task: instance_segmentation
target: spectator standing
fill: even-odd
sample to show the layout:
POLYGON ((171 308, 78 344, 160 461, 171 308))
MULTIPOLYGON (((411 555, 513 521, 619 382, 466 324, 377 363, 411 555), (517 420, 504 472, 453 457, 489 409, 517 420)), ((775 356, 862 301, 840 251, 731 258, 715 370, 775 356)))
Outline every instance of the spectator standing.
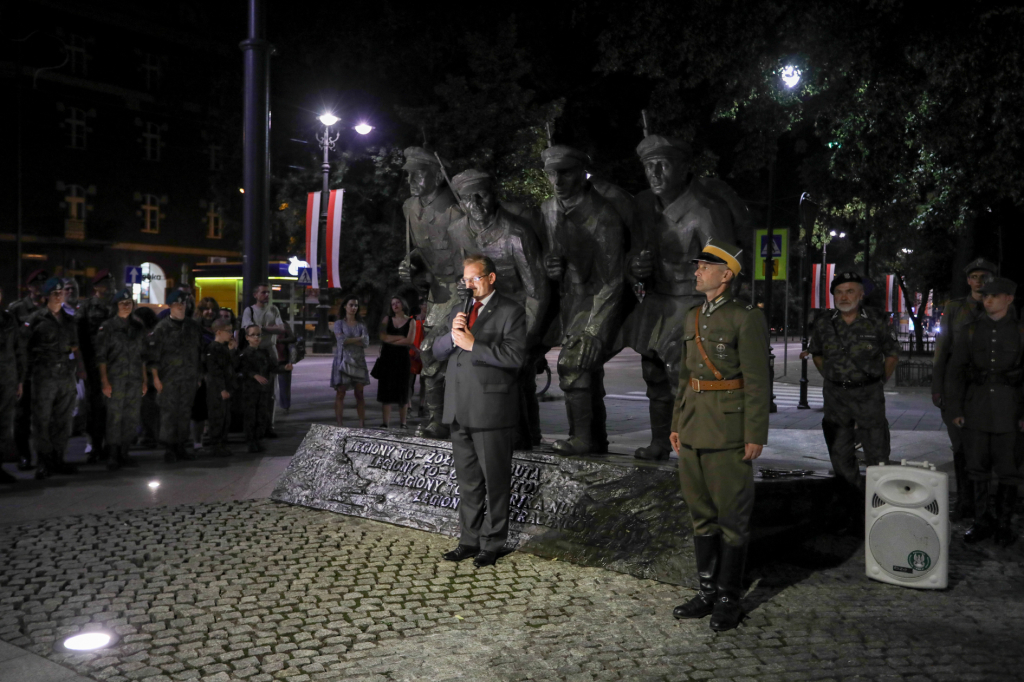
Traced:
MULTIPOLYGON (((242 381, 243 415, 244 431, 251 453, 264 452, 265 448, 260 442, 267 432, 273 407, 273 386, 272 376, 279 371, 275 349, 262 347, 262 333, 258 324, 252 324, 245 328, 247 347, 242 350, 239 359, 239 369, 242 381)), ((291 365, 285 365, 284 370, 291 370, 291 365)))
MULTIPOLYGON (((0 308, 0 462, 4 461, 10 453, 14 451, 14 419, 18 401, 22 396, 24 376, 26 371, 24 350, 20 338, 20 328, 14 315, 0 308)), ((17 479, 0 469, 0 483, 14 483, 17 479)), ((0 287, 0 303, 2 303, 3 291, 0 287)))
POLYGON ((234 352, 236 345, 231 324, 223 319, 219 319, 213 323, 214 340, 207 346, 205 366, 205 383, 207 394, 209 437, 213 457, 226 457, 232 454, 226 445, 231 419, 231 401, 237 392, 237 373, 238 357, 234 352))
POLYGON ((334 332, 337 339, 331 373, 331 386, 336 390, 335 409, 337 426, 343 426, 343 408, 346 391, 351 388, 354 392, 360 429, 365 427, 365 410, 364 387, 370 383, 365 356, 365 350, 369 345, 368 330, 359 315, 359 299, 351 294, 344 299, 341 308, 345 316, 334 323, 334 332))
POLYGON ((380 354, 371 373, 378 381, 377 399, 382 405, 383 419, 381 427, 388 428, 391 414, 391 404, 399 405, 400 428, 407 429, 407 419, 410 367, 409 348, 414 344, 415 328, 409 315, 410 311, 409 306, 402 298, 396 296, 391 299, 391 314, 382 318, 379 328, 379 337, 382 343, 380 354))
MULTIPOLYGON (((256 302, 243 310, 241 318, 241 330, 247 330, 253 323, 261 328, 260 348, 272 352, 276 358, 276 345, 277 335, 286 333, 286 329, 278 307, 270 303, 270 287, 264 283, 256 287, 253 295, 256 302)), ((274 389, 271 385, 270 394, 270 418, 265 435, 269 438, 276 438, 277 434, 273 431, 274 415, 274 389)))
POLYGON ((133 315, 134 303, 130 289, 124 288, 114 295, 112 302, 116 307, 116 315, 102 324, 98 330, 94 348, 102 395, 106 401, 104 434, 107 447, 108 470, 116 470, 122 467, 134 467, 139 465, 127 455, 129 448, 136 438, 140 419, 142 399, 149 390, 143 355, 145 350, 146 332, 143 322, 133 315))
MULTIPOLYGON (((190 419, 190 427, 194 450, 198 452, 202 450, 203 444, 203 436, 208 418, 207 393, 204 374, 193 401, 190 419)), ((211 325, 218 319, 220 307, 216 300, 211 297, 204 297, 197 306, 193 318, 201 325, 201 338, 202 356, 205 360, 207 347, 213 342, 215 335, 211 325)))

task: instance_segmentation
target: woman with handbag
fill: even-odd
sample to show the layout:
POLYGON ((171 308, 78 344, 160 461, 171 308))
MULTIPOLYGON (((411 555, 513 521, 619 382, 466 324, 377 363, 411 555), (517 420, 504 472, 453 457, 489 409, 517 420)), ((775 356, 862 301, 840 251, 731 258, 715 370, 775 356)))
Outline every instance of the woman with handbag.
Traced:
POLYGON ((334 330, 337 340, 331 374, 331 387, 336 390, 335 409, 337 426, 343 426, 343 407, 346 391, 352 387, 356 400, 356 408, 360 428, 365 428, 365 403, 363 391, 364 386, 369 385, 369 375, 365 358, 365 350, 369 345, 368 332, 358 313, 360 304, 358 297, 349 294, 343 301, 341 308, 345 315, 344 319, 335 321, 334 330))

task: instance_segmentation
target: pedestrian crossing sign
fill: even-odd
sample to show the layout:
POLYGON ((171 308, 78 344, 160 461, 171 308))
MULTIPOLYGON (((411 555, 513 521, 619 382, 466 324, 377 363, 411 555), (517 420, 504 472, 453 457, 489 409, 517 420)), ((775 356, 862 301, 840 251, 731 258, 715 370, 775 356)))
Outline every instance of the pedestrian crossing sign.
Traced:
MULTIPOLYGON (((771 267, 773 280, 785 280, 788 272, 788 228, 777 228, 773 230, 771 245, 771 267)), ((769 261, 768 244, 768 234, 766 229, 755 230, 755 237, 756 251, 754 280, 766 280, 766 266, 769 261)))
POLYGON ((296 283, 301 286, 311 286, 312 282, 311 275, 311 268, 299 268, 298 275, 296 283))

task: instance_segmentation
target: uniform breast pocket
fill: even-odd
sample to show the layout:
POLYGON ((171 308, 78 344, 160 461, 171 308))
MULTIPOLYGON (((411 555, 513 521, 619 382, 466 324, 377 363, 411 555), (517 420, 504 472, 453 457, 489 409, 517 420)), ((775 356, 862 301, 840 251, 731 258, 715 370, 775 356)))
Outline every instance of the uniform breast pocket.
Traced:
POLYGON ((712 359, 726 360, 735 357, 737 342, 736 333, 712 332, 705 337, 705 349, 712 359))
POLYGON ((731 391, 723 391, 719 393, 719 407, 722 412, 727 414, 732 413, 742 413, 744 410, 744 397, 742 393, 731 391))

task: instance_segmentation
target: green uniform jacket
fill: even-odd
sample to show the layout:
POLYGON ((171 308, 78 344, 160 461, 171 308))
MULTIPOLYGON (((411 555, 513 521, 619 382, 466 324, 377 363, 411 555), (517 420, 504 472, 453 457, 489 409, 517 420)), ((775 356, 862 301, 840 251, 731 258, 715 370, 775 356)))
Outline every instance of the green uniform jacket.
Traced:
POLYGON ((847 324, 838 309, 819 312, 815 319, 808 347, 811 356, 823 356, 823 376, 827 380, 834 383, 867 381, 884 378, 886 358, 899 356, 899 345, 885 315, 874 308, 862 307, 853 323, 847 324))
POLYGON ((91 369, 99 364, 98 355, 98 344, 97 337, 104 322, 116 315, 117 308, 112 299, 112 295, 102 298, 94 295, 84 302, 75 316, 82 353, 83 360, 86 366, 91 369))
POLYGON ((71 353, 78 349, 79 343, 76 324, 71 316, 61 311, 57 317, 46 308, 41 308, 34 312, 22 328, 22 340, 27 354, 28 365, 32 371, 38 368, 54 368, 69 369, 74 367, 75 363, 70 357, 71 353))
POLYGON ((98 329, 95 348, 96 354, 95 359, 97 366, 105 365, 107 369, 108 383, 121 385, 121 382, 136 383, 140 385, 145 379, 142 374, 143 358, 146 347, 146 331, 142 321, 132 315, 124 319, 116 316, 105 321, 98 329))
POLYGON ((940 332, 936 335, 931 390, 933 394, 943 394, 949 391, 947 383, 950 362, 954 345, 959 331, 964 325, 975 321, 985 313, 982 303, 974 300, 971 296, 967 297, 948 301, 944 307, 940 322, 940 332))
POLYGON ((767 444, 770 398, 769 339, 765 318, 761 309, 736 301, 730 292, 726 292, 713 301, 688 312, 683 329, 683 344, 679 375, 679 386, 673 412, 672 431, 678 433, 681 442, 693 449, 720 449, 741 447, 746 443, 767 444), (697 347, 695 338, 698 330, 709 358, 726 380, 744 378, 744 388, 733 390, 695 392, 690 385, 691 376, 701 380, 716 380, 714 373, 707 367, 697 347), (695 329, 697 310, 700 310, 700 330, 695 329))
POLYGON ((964 429, 992 433, 1007 433, 1015 431, 1022 412, 1021 366, 1024 353, 1024 327, 1012 310, 998 321, 993 321, 986 314, 959 330, 950 361, 947 385, 950 389, 948 407, 951 418, 964 417, 964 429))
POLYGON ((205 366, 207 386, 219 393, 224 390, 234 394, 237 386, 238 355, 231 350, 226 344, 214 341, 207 345, 205 366))
POLYGON ((15 385, 24 381, 26 372, 26 359, 25 352, 21 337, 21 329, 14 315, 5 311, 0 311, 0 381, 9 382, 15 385))
POLYGON ((145 359, 148 367, 157 367, 160 379, 163 384, 183 376, 197 382, 202 373, 202 329, 199 323, 188 317, 178 321, 168 316, 159 322, 149 338, 149 352, 145 359))

